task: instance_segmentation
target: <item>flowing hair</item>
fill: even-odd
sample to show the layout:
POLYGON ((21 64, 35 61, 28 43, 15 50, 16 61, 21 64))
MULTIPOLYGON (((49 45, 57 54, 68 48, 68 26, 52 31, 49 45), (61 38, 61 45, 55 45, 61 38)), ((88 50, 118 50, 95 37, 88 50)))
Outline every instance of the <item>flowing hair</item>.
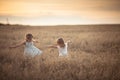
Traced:
POLYGON ((26 34, 26 41, 31 40, 32 40, 33 36, 30 32, 29 34, 26 34))
POLYGON ((57 45, 58 43, 60 47, 65 47, 65 44, 63 38, 59 38, 57 41, 57 45))

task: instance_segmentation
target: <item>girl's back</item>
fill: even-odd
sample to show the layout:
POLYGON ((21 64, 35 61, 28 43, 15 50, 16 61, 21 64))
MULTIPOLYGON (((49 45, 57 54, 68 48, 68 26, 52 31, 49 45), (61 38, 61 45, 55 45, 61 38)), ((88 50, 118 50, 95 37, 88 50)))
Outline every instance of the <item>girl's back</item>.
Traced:
POLYGON ((68 46, 66 42, 64 47, 57 46, 59 52, 59 56, 66 56, 68 52, 67 49, 68 46))

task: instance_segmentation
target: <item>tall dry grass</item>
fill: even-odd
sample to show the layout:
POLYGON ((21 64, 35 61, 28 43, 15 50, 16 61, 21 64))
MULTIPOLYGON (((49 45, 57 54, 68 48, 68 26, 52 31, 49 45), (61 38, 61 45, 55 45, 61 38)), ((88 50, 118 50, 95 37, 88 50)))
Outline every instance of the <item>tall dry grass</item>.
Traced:
POLYGON ((0 26, 0 80, 120 80, 120 27, 119 25, 117 26, 70 26, 50 27, 35 27, 9 26, 0 26), (34 44, 39 48, 43 49, 44 53, 31 59, 26 59, 23 54, 24 49, 24 45, 18 48, 13 49, 9 49, 8 46, 17 44, 25 39, 24 35, 28 33, 32 33, 33 34, 35 39, 37 39, 40 43, 34 44), (44 46, 56 43, 56 39, 58 38, 60 37, 64 38, 65 41, 69 39, 73 42, 69 45, 69 56, 67 57, 58 57, 58 51, 55 49, 44 49, 44 46))

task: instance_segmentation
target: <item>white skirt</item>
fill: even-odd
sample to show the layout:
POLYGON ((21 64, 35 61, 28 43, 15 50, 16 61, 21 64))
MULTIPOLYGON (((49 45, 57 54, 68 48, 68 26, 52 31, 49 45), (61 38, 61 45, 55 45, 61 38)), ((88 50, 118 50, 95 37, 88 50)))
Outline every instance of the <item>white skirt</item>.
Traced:
POLYGON ((25 47, 25 48, 24 52, 25 56, 30 56, 34 57, 34 56, 42 54, 42 51, 36 47, 34 46, 30 46, 32 47, 25 47))

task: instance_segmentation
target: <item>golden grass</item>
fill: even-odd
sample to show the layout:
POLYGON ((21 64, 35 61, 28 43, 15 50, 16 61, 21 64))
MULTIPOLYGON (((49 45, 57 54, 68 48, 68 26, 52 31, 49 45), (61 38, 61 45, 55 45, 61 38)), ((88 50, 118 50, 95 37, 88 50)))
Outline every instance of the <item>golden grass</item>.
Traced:
POLYGON ((119 25, 117 26, 71 26, 51 27, 32 27, 12 26, 0 26, 0 80, 120 80, 120 27, 119 25), (29 60, 25 58, 23 54, 24 46, 15 49, 11 49, 7 48, 8 46, 17 44, 25 39, 25 34, 28 34, 26 33, 31 33, 33 34, 35 39, 37 39, 40 43, 35 44, 37 47, 43 49, 44 53, 41 55, 36 57, 29 60), (45 46, 48 45, 56 43, 56 39, 60 37, 62 37, 65 41, 69 39, 73 42, 69 45, 69 56, 67 57, 58 57, 58 53, 56 49, 44 49, 45 46))

